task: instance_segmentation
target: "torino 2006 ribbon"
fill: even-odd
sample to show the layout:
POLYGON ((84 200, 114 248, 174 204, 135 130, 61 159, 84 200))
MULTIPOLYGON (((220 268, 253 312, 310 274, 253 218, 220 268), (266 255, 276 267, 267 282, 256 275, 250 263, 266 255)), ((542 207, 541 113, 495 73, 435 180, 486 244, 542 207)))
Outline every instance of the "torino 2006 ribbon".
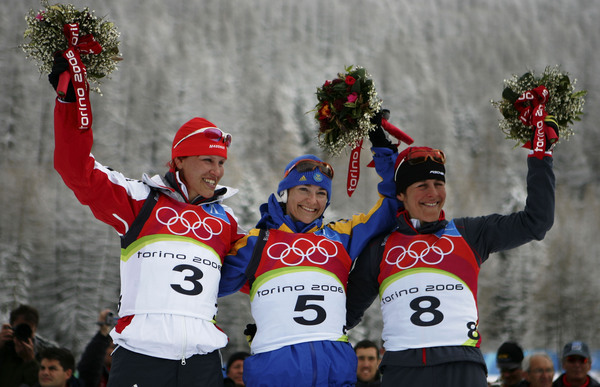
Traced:
POLYGON ((546 111, 545 106, 549 98, 549 93, 545 86, 541 85, 531 90, 524 92, 517 100, 514 105, 519 114, 519 118, 525 126, 533 127, 534 135, 532 140, 527 142, 523 147, 532 149, 534 157, 541 159, 546 155, 547 148, 558 140, 558 136, 556 132, 546 124, 545 119, 548 115, 546 111))
POLYGON ((63 31, 68 42, 68 49, 64 51, 62 55, 69 63, 69 72, 62 73, 59 79, 59 84, 57 88, 57 93, 62 97, 66 95, 69 81, 73 84, 77 106, 78 115, 79 129, 87 129, 91 127, 92 123, 92 113, 89 98, 89 86, 87 80, 87 72, 85 67, 80 58, 80 54, 97 54, 102 51, 102 47, 94 38, 91 34, 83 36, 79 35, 79 26, 76 22, 71 24, 65 24, 63 31))
MULTIPOLYGON (((360 155, 363 141, 361 138, 356 147, 352 149, 349 162, 347 182, 347 193, 350 198, 357 187, 360 174, 360 155)), ((381 126, 391 135, 396 138, 399 142, 403 142, 409 145, 415 141, 410 136, 392 124, 388 122, 386 118, 382 118, 381 126)), ((372 160, 368 165, 368 167, 374 167, 374 163, 372 160)))

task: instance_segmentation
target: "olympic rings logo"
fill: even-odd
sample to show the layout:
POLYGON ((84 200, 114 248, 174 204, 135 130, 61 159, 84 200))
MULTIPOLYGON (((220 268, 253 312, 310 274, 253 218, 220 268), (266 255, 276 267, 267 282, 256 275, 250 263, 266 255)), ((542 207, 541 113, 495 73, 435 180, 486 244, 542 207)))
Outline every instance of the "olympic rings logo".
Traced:
POLYGON ((316 245, 311 241, 305 238, 298 238, 291 246, 285 242, 277 242, 267 248, 267 256, 275 260, 281 260, 284 265, 291 266, 296 266, 301 264, 305 259, 314 264, 323 265, 327 263, 329 259, 337 255, 338 249, 335 243, 327 239, 321 239, 316 245))
POLYGON ((385 258, 386 264, 395 265, 400 269, 408 269, 414 266, 420 261, 428 265, 435 265, 440 263, 446 255, 452 253, 454 249, 454 245, 451 239, 444 236, 431 245, 427 241, 419 240, 412 242, 407 248, 403 246, 396 246, 389 250, 385 258))
POLYGON ((173 235, 185 235, 191 232, 200 240, 210 240, 213 236, 221 234, 223 230, 223 225, 218 219, 211 217, 201 218, 198 213, 192 210, 188 210, 184 211, 179 215, 175 209, 168 207, 160 207, 156 213, 156 218, 158 222, 166 226, 173 235))

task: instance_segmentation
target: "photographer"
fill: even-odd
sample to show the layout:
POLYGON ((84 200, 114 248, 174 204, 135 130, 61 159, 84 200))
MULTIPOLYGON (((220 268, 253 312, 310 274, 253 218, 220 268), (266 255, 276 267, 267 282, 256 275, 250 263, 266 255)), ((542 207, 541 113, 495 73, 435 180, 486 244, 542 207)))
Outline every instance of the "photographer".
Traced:
POLYGON ((0 333, 0 386, 7 387, 16 387, 24 385, 33 386, 38 380, 39 363, 36 359, 35 343, 34 339, 39 319, 39 314, 35 308, 25 305, 21 305, 10 313, 9 324, 3 324, 0 333))
POLYGON ((79 374, 79 379, 83 382, 85 386, 94 387, 105 387, 108 382, 109 373, 112 362, 111 354, 115 347, 109 332, 116 322, 116 318, 110 309, 105 309, 99 314, 97 323, 99 330, 87 345, 81 357, 77 367, 79 374))

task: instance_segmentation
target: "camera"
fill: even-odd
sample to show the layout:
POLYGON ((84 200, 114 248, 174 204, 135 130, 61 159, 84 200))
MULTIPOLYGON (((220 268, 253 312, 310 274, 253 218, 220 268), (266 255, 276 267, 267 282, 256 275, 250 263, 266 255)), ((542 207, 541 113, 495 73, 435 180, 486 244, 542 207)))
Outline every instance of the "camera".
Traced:
POLYGON ((107 313, 107 314, 104 322, 97 322, 96 324, 100 326, 106 325, 107 326, 112 326, 116 325, 117 321, 118 321, 118 317, 114 315, 115 314, 111 312, 107 313))
POLYGON ((24 342, 26 342, 32 337, 33 333, 32 329, 29 324, 23 323, 22 323, 10 328, 13 330, 14 337, 18 340, 24 342))

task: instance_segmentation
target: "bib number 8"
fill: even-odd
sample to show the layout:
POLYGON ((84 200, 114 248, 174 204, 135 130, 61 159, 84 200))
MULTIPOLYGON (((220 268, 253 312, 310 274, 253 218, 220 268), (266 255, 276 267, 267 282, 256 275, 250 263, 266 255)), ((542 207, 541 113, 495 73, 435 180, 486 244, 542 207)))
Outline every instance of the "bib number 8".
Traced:
POLYGON ((425 327, 436 325, 443 321, 444 317, 443 313, 437 309, 441 304, 438 298, 430 296, 421 296, 423 297, 418 297, 412 300, 409 305, 411 309, 415 311, 410 318, 411 322, 415 325, 425 327))

